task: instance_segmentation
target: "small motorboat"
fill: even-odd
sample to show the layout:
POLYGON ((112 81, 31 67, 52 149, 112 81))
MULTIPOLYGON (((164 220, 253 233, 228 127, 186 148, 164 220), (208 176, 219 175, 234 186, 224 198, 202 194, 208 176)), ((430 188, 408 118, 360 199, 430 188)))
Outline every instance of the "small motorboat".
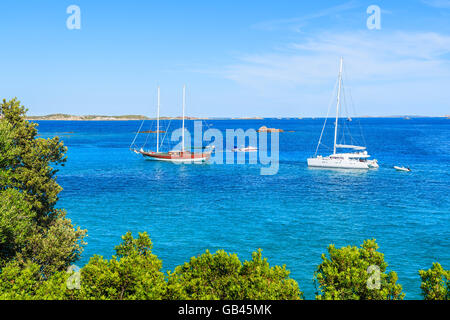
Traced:
POLYGON ((394 166, 394 170, 395 168, 398 172, 399 171, 411 172, 411 169, 406 167, 394 166))
POLYGON ((242 147, 240 148, 236 147, 231 150, 234 152, 255 152, 259 150, 255 147, 249 146, 247 147, 242 147))

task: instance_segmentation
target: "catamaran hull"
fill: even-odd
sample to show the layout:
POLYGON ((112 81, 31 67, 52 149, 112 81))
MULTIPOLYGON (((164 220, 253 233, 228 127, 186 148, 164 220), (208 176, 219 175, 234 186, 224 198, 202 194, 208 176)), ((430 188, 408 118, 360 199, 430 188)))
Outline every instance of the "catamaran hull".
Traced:
POLYGON ((352 169, 363 169, 367 170, 371 168, 369 166, 367 163, 358 161, 346 161, 331 159, 325 159, 311 158, 307 160, 307 162, 309 167, 328 168, 352 169))

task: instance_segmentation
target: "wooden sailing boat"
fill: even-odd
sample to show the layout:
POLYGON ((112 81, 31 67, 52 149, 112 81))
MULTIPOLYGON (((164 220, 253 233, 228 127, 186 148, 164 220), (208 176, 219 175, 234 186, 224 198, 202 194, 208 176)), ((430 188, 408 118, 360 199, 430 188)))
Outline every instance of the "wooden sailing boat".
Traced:
POLYGON ((184 84, 183 89, 182 119, 182 135, 181 150, 178 151, 160 152, 159 147, 159 138, 160 128, 159 124, 160 112, 160 88, 158 87, 157 119, 157 127, 156 131, 157 135, 156 142, 156 151, 146 151, 142 149, 138 150, 134 149, 134 152, 141 154, 148 159, 160 161, 169 161, 177 163, 185 163, 202 162, 206 161, 210 158, 212 151, 210 150, 202 150, 202 152, 193 152, 186 150, 185 145, 185 99, 186 87, 184 84))

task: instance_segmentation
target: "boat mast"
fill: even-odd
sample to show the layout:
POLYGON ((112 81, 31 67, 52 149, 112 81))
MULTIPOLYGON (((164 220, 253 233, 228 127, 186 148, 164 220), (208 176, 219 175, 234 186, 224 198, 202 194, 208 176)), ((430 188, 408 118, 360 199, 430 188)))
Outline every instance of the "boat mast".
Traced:
POLYGON ((184 152, 185 148, 184 149, 185 129, 185 122, 184 124, 185 118, 185 97, 186 85, 184 85, 183 88, 183 102, 182 119, 182 152, 184 152))
POLYGON ((335 128, 334 143, 333 154, 336 154, 336 150, 337 134, 338 123, 339 113, 340 98, 342 79, 343 63, 343 59, 341 56, 340 63, 339 79, 337 99, 336 113, 335 128))
POLYGON ((157 142, 156 151, 158 154, 159 150, 159 130, 160 106, 160 88, 158 85, 157 92, 157 142))

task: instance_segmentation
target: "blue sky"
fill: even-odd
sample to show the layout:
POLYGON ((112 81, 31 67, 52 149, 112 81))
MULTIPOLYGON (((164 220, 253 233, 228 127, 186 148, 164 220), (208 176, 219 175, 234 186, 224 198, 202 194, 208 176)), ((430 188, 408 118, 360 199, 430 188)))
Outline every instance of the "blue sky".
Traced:
POLYGON ((322 116, 326 114, 338 71, 339 56, 345 57, 346 84, 350 88, 357 115, 389 115, 412 114, 437 116, 450 114, 450 0, 360 1, 262 1, 130 1, 60 0, 48 1, 2 0, 0 4, 0 30, 2 38, 0 92, 3 98, 18 97, 33 115, 56 113, 85 114, 143 114, 154 117, 157 85, 161 85, 162 115, 180 115, 182 84, 188 85, 187 114, 194 116, 275 116, 322 116), (81 30, 66 29, 66 8, 73 3, 81 8, 81 30), (381 8, 381 30, 368 30, 366 8, 374 4, 381 8))

